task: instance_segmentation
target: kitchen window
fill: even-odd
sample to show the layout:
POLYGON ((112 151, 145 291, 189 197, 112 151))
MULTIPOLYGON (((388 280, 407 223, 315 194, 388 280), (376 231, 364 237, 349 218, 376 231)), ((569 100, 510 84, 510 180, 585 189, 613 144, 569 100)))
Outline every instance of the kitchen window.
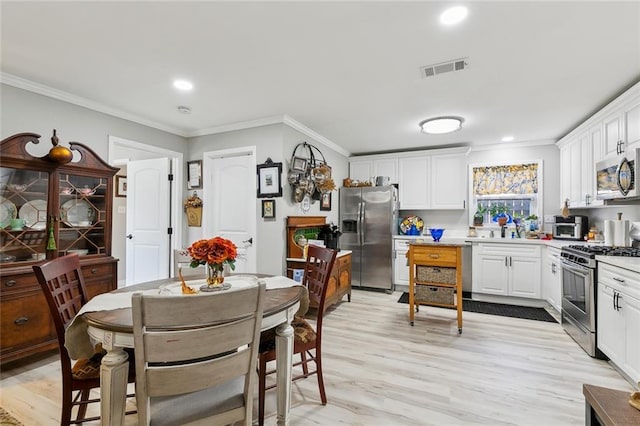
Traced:
POLYGON ((497 214, 506 213, 512 218, 528 219, 534 216, 540 217, 542 213, 542 160, 510 164, 470 165, 470 198, 472 207, 469 211, 471 224, 477 212, 481 211, 484 225, 497 225, 497 214))

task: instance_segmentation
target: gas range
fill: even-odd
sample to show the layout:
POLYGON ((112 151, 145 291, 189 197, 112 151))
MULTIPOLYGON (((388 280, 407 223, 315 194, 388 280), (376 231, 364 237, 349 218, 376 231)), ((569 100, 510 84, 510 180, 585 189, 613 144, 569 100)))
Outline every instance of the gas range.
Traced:
POLYGON ((577 263, 590 268, 596 268, 596 263, 595 256, 600 255, 611 256, 640 257, 640 248, 630 247, 601 246, 599 245, 569 245, 561 247, 561 257, 575 263, 577 263))

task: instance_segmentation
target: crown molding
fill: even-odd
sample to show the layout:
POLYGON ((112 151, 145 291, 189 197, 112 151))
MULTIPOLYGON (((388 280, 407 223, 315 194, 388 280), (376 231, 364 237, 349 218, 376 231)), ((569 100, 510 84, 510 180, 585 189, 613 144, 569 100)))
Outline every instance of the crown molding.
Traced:
POLYGON ((78 96, 4 72, 0 72, 0 83, 5 84, 62 101, 133 122, 160 130, 186 138, 246 129, 275 124, 284 124, 304 134, 343 155, 347 157, 351 154, 343 148, 287 115, 275 116, 212 127, 188 132, 137 116, 88 99, 78 96))
POLYGON ((78 96, 38 83, 10 74, 4 72, 0 72, 0 83, 6 84, 14 87, 32 92, 79 106, 116 117, 184 137, 189 136, 182 130, 172 127, 132 114, 116 109, 100 103, 78 96))
POLYGON ((491 150, 497 150, 512 149, 528 147, 551 145, 555 144, 558 140, 546 139, 542 139, 540 140, 534 140, 518 142, 504 142, 495 144, 477 145, 470 146, 470 151, 473 152, 491 150))
POLYGON ((349 157, 351 153, 335 143, 326 138, 309 128, 297 121, 291 117, 285 114, 283 117, 283 123, 319 142, 331 149, 345 156, 345 157, 349 157))

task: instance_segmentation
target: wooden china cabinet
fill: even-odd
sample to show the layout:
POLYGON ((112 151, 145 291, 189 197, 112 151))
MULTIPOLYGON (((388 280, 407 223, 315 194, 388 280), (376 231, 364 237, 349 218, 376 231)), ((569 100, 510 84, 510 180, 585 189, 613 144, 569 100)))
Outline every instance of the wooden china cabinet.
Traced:
POLYGON ((31 266, 71 253, 77 253, 80 257, 89 297, 115 289, 117 285, 117 260, 111 256, 113 177, 118 169, 111 167, 86 146, 75 142, 69 144, 74 159, 65 165, 55 162, 49 154, 39 158, 28 154, 30 144, 39 144, 40 135, 32 133, 21 133, 0 141, 0 363, 5 363, 57 347, 55 330, 46 301, 31 266))

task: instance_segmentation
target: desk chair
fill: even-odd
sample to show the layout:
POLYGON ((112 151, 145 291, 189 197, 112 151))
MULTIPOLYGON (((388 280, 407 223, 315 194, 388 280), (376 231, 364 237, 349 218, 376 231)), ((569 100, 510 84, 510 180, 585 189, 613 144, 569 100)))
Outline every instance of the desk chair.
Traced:
MULTIPOLYGON (((78 255, 72 254, 52 260, 41 265, 34 265, 33 269, 43 292, 51 313, 55 327, 58 341, 62 373, 63 393, 61 420, 61 425, 76 424, 100 419, 100 416, 85 418, 88 404, 99 402, 99 398, 89 399, 91 389, 100 388, 100 362, 105 353, 99 345, 91 359, 78 359, 72 367, 72 362, 65 347, 65 329, 83 305, 88 301, 86 288, 79 261, 78 255), (73 406, 78 406, 78 411, 75 420, 71 420, 73 406), (73 393, 78 391, 74 398, 73 393)), ((131 362, 130 365, 128 383, 135 383, 135 371, 131 362)), ((133 411, 127 414, 136 413, 133 411)))
MULTIPOLYGON (((337 251, 319 246, 309 245, 302 284, 307 287, 311 304, 317 303, 317 317, 315 330, 304 318, 296 316, 292 322, 294 330, 294 344, 293 353, 301 355, 301 361, 294 363, 293 366, 302 366, 303 374, 292 377, 294 381, 316 374, 318 383, 321 400, 323 405, 327 403, 322 372, 321 342, 323 317, 325 309, 325 300, 331 271, 337 255, 337 251), (309 365, 313 360, 316 369, 309 371, 309 365)), ((267 363, 276 359, 275 342, 275 330, 268 330, 261 335, 259 362, 259 426, 264 425, 264 413, 265 391, 276 387, 276 385, 266 386, 266 376, 275 372, 275 369, 267 370, 267 363)))
POLYGON ((164 296, 135 293, 132 298, 134 341, 137 377, 137 389, 138 425, 180 425, 184 424, 223 425, 241 422, 246 425, 252 425, 253 391, 265 291, 265 283, 253 287, 207 294, 164 296))

